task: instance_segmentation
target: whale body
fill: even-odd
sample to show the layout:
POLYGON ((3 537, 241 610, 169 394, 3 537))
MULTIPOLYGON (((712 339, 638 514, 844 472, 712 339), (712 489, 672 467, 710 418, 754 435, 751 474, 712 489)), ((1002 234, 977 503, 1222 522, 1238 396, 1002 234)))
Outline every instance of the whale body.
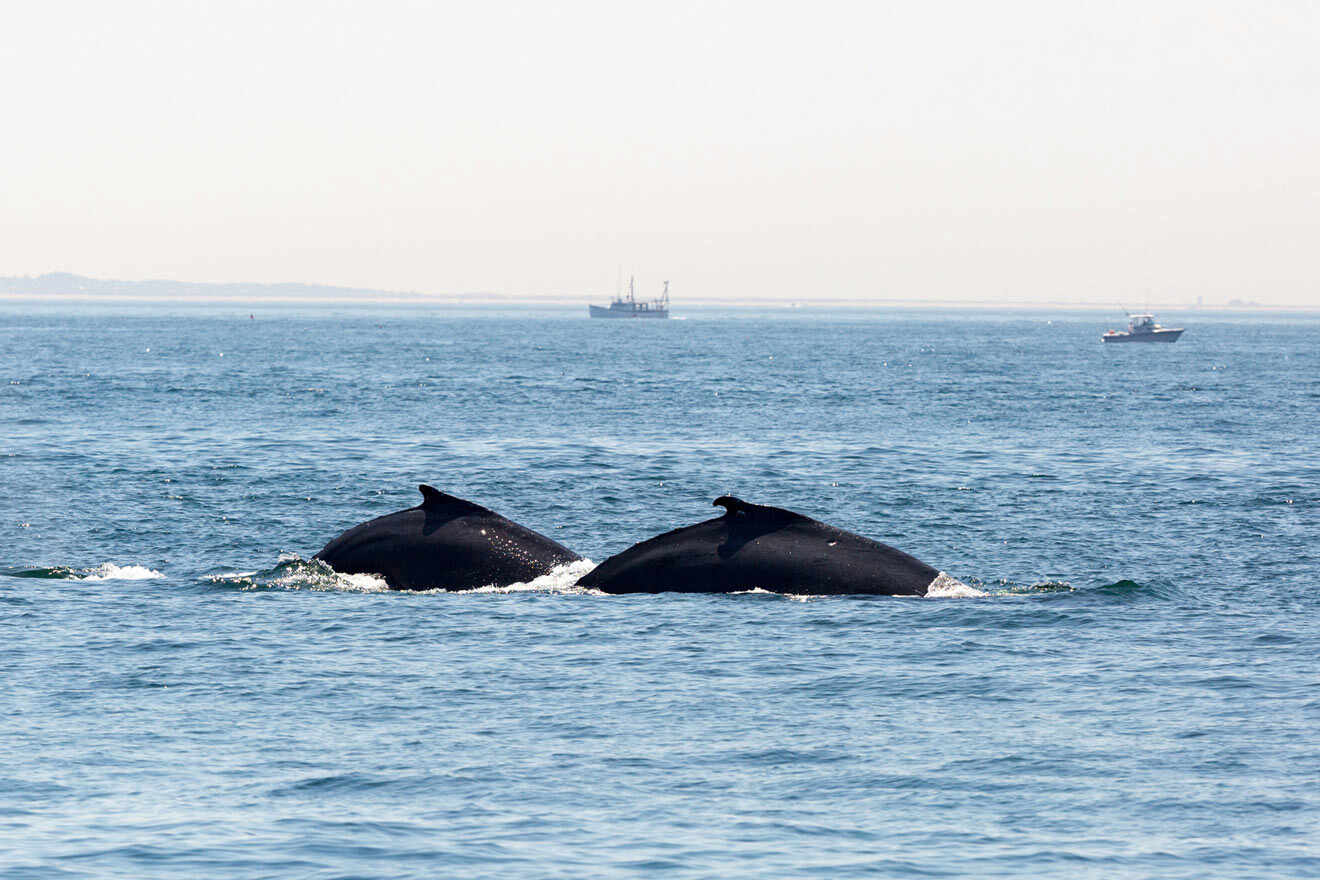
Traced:
POLYGON ((739 592, 757 588, 778 593, 821 595, 835 594, 906 595, 923 596, 941 572, 895 548, 781 508, 751 504, 731 496, 721 496, 713 504, 727 509, 723 516, 653 537, 609 558, 581 579, 577 584, 610 593, 689 592, 739 592))
POLYGON ((382 576, 390 588, 400 590, 443 589, 458 590, 528 581, 550 572, 553 567, 580 559, 578 555, 557 542, 477 504, 443 493, 428 485, 421 485, 422 504, 359 524, 330 541, 315 557, 342 574, 374 574, 382 576))

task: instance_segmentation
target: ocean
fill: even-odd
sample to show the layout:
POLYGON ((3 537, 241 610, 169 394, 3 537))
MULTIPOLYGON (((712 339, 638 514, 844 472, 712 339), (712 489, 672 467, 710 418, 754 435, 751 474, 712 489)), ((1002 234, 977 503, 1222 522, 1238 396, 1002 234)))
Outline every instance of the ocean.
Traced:
POLYGON ((1122 316, 1074 311, 693 309, 668 322, 591 322, 581 308, 1 303, 0 319, 0 877, 306 878, 1259 877, 1320 877, 1320 316, 1189 312, 1159 316, 1188 330, 1176 345, 1102 345, 1099 336, 1122 316), (605 596, 573 587, 581 573, 639 540, 713 516, 721 493, 792 509, 901 548, 969 585, 968 595, 917 599, 747 595, 605 596), (372 576, 338 576, 307 560, 349 525, 420 502, 421 482, 492 508, 592 559, 531 582, 467 592, 390 593, 372 576))

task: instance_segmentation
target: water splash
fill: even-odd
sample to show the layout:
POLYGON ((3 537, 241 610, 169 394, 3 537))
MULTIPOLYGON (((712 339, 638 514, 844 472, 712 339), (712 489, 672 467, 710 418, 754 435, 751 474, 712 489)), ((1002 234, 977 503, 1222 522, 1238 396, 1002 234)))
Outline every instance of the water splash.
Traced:
MULTIPOLYGON (((203 582, 244 590, 304 590, 372 593, 391 592, 383 576, 372 574, 346 574, 335 571, 320 559, 306 560, 295 554, 281 554, 278 564, 269 570, 228 572, 206 576, 203 582)), ((599 592, 576 587, 577 581, 596 566, 591 560, 578 560, 555 568, 529 582, 504 585, 490 585, 462 592, 481 593, 595 593, 599 592)), ((438 594, 457 591, 437 589, 406 591, 412 594, 438 594)))
POLYGON ((958 580, 944 572, 940 571, 928 587, 926 594, 926 598, 964 598, 983 597, 989 594, 958 580))
POLYGON ((203 582, 246 591, 259 590, 301 590, 373 593, 388 591, 388 586, 382 577, 371 574, 344 574, 336 572, 320 560, 305 560, 296 554, 280 554, 277 565, 269 569, 243 572, 227 572, 203 577, 203 582))
POLYGON ((464 592, 479 593, 515 593, 528 592, 574 594, 607 595, 600 591, 577 586, 577 582, 596 567, 596 563, 588 559, 581 559, 554 567, 550 572, 525 583, 521 582, 502 586, 498 585, 489 585, 464 592))

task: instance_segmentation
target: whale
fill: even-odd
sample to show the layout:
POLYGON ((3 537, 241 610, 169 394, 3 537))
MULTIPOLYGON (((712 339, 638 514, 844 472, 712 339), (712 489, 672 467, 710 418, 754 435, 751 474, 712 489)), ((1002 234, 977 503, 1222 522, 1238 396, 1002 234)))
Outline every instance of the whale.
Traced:
POLYGON ((341 574, 372 574, 382 576, 391 590, 420 590, 436 588, 461 591, 486 586, 526 582, 550 572, 554 567, 578 560, 579 556, 559 543, 475 503, 445 493, 425 484, 418 486, 424 500, 419 505, 358 524, 329 541, 314 557, 341 574))
POLYGON ((722 516, 655 536, 608 558, 578 581, 579 586, 614 594, 673 592, 696 593, 729 593, 759 589, 776 593, 807 595, 890 595, 923 596, 941 574, 937 569, 898 549, 785 509, 753 504, 725 494, 712 503, 726 510, 722 516))

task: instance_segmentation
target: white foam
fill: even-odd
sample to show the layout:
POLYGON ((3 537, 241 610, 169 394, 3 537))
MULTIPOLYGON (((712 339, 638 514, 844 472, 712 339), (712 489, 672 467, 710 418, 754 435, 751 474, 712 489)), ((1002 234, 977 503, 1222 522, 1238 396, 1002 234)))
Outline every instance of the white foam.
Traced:
MULTIPOLYGON (((282 553, 275 569, 267 571, 235 571, 205 576, 203 580, 210 583, 224 584, 244 590, 276 589, 378 593, 391 592, 383 576, 372 574, 346 574, 337 572, 320 560, 304 560, 296 554, 282 553)), ((490 585, 463 592, 488 593, 519 593, 604 594, 576 586, 578 580, 596 567, 592 560, 578 560, 554 568, 546 574, 525 583, 521 582, 504 585, 490 585)), ((411 594, 434 594, 451 592, 439 587, 434 589, 404 591, 411 594)))
POLYGON ((215 583, 246 579, 255 576, 258 572, 254 570, 243 572, 225 572, 218 574, 205 576, 201 579, 206 582, 215 583))
POLYGON ((373 574, 345 574, 336 572, 319 560, 305 561, 295 553, 281 553, 276 568, 265 571, 235 571, 205 576, 202 580, 210 583, 223 584, 247 591, 267 589, 359 592, 372 593, 388 591, 388 586, 383 577, 373 574))
POLYGON ((596 568, 596 563, 588 559, 581 559, 554 567, 551 571, 528 582, 520 582, 507 585, 490 585, 466 592, 495 593, 542 592, 549 593, 600 594, 599 591, 577 587, 577 581, 596 568))
POLYGON ((792 601, 805 602, 819 598, 823 598, 823 596, 812 594, 802 594, 784 593, 767 590, 759 587, 755 587, 749 590, 730 591, 729 595, 763 595, 774 596, 792 601))
POLYGON ((336 589, 355 592, 385 592, 389 590, 386 580, 381 576, 373 574, 342 574, 335 571, 334 576, 336 589))
POLYGON ((349 574, 337 572, 321 560, 304 560, 295 553, 284 552, 279 555, 275 576, 258 585, 270 588, 295 590, 300 589, 371 593, 388 592, 389 588, 385 578, 379 574, 367 573, 349 574))
POLYGON ((120 566, 113 563, 103 563, 93 568, 84 570, 72 576, 71 579, 85 581, 128 580, 139 580, 165 578, 164 573, 139 565, 120 566))
POLYGON ((976 589, 960 581, 944 572, 940 571, 928 587, 926 594, 926 598, 961 598, 982 597, 988 595, 984 592, 976 589))

